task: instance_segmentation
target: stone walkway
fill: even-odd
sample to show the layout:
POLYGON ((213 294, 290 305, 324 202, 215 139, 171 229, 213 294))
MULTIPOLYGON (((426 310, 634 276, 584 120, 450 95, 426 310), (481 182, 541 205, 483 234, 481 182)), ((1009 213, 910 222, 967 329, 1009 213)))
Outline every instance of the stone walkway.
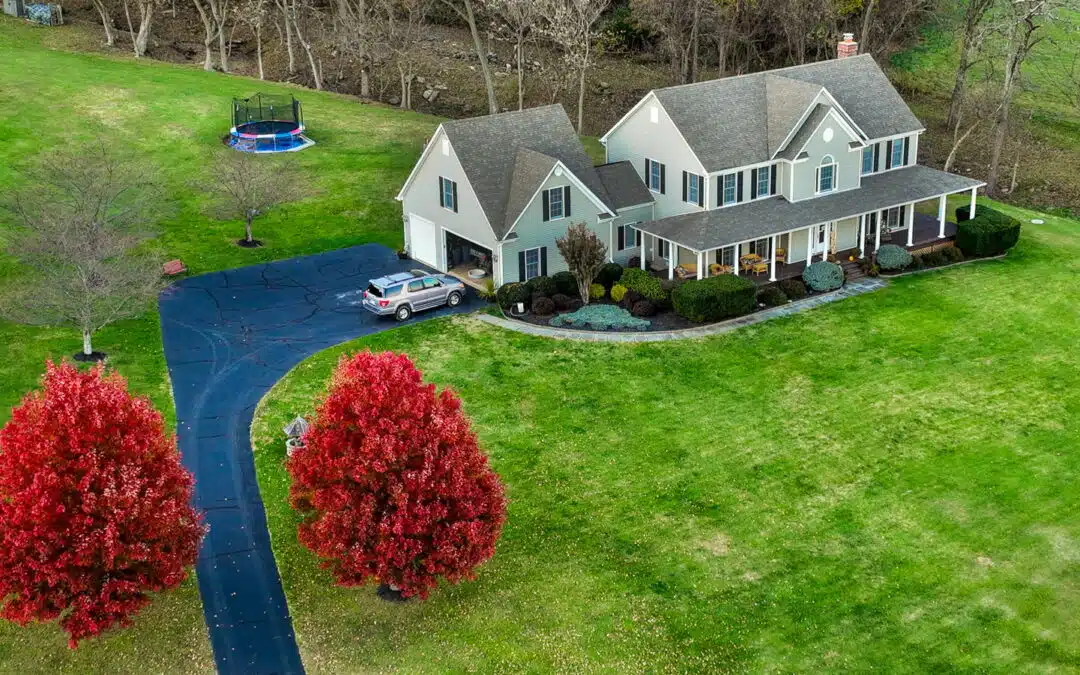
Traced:
POLYGON ((842 288, 835 291, 741 317, 699 327, 671 331, 613 332, 589 331, 558 328, 533 324, 485 314, 476 315, 478 319, 492 325, 527 334, 560 339, 607 342, 653 342, 699 338, 726 333, 742 327, 757 324, 771 319, 800 313, 832 302, 878 290, 888 285, 886 279, 865 277, 848 283, 842 288))

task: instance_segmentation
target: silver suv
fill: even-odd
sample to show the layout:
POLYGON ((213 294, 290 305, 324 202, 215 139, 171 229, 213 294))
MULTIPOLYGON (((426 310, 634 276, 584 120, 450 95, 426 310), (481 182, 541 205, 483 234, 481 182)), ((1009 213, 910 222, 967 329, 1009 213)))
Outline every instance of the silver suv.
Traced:
POLYGON ((418 274, 402 272, 371 280, 363 296, 363 307, 369 311, 381 316, 393 315, 398 321, 404 321, 410 318, 414 312, 444 305, 456 307, 462 303, 465 297, 465 284, 459 280, 442 274, 418 274))

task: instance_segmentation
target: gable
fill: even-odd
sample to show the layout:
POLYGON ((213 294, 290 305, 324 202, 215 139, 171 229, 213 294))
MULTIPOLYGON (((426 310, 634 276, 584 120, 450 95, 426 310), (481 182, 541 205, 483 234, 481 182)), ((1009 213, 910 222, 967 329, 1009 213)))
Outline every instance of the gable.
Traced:
POLYGON ((855 143, 859 148, 863 144, 857 133, 851 128, 835 108, 821 103, 816 103, 810 114, 785 148, 776 157, 792 161, 799 158, 813 140, 828 134, 829 138, 823 140, 825 144, 837 144, 837 137, 844 139, 843 150, 850 149, 850 144, 855 143))
POLYGON ((520 229, 534 224, 553 221, 544 221, 543 214, 545 210, 543 192, 556 187, 568 187, 570 192, 570 216, 563 219, 565 223, 580 222, 595 223, 598 216, 603 217, 610 217, 614 215, 602 201, 572 172, 560 162, 556 163, 535 187, 522 207, 509 223, 504 237, 513 232, 520 234, 520 229))

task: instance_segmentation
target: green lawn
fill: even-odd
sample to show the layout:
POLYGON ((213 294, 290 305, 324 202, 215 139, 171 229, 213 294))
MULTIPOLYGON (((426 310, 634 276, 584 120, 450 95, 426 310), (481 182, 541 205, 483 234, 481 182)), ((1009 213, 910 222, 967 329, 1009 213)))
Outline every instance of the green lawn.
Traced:
POLYGON ((898 279, 885 290, 712 339, 661 344, 617 345, 551 341, 496 329, 463 317, 423 323, 330 349, 299 365, 262 401, 254 427, 257 466, 276 553, 306 666, 311 673, 388 671, 685 672, 749 671, 1038 672, 1080 669, 1079 562, 1080 380, 1075 349, 1080 342, 1080 238, 1075 220, 1051 219, 1042 226, 1025 225, 1022 242, 1006 259, 898 279), (287 505, 281 425, 297 412, 309 411, 339 355, 366 348, 407 352, 432 381, 458 390, 510 498, 509 518, 496 555, 474 582, 440 589, 427 602, 393 606, 375 598, 373 589, 337 589, 295 537, 296 517, 287 505))

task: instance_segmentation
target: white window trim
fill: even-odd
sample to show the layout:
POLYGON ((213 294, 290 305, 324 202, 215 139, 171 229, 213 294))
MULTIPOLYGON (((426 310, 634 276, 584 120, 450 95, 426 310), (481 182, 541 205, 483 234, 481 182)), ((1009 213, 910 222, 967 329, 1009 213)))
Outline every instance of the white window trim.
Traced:
POLYGON ((874 146, 870 145, 863 148, 859 158, 860 166, 860 176, 874 175, 873 161, 874 151, 874 146), (870 154, 870 166, 869 170, 865 170, 865 155, 868 150, 870 154))
POLYGON ((671 254, 671 242, 662 238, 657 237, 657 245, 655 254, 657 258, 667 260, 671 254), (664 253, 665 246, 667 250, 665 255, 665 251, 664 253))
POLYGON ((636 249, 641 245, 637 242, 642 242, 642 231, 636 227, 641 221, 634 221, 636 222, 627 223, 617 226, 617 230, 622 231, 623 247, 618 249, 619 252, 636 249), (634 244, 627 244, 627 232, 626 228, 630 228, 634 233, 634 244))
POLYGON ((815 195, 822 195, 837 192, 839 183, 838 178, 838 164, 830 154, 825 156, 834 160, 830 163, 821 163, 817 168, 815 175, 815 195), (832 167, 832 187, 827 190, 821 190, 821 171, 828 167, 832 167))
POLYGON ((646 184, 648 189, 655 194, 662 194, 660 189, 663 184, 663 167, 658 174, 658 186, 654 189, 652 185, 652 167, 655 166, 665 167, 666 168, 664 164, 649 157, 645 157, 648 167, 648 174, 646 177, 646 184))
POLYGON ((892 147, 892 164, 891 168, 905 168, 903 153, 904 139, 899 142, 894 141, 892 147), (899 161, 896 160, 896 156, 899 149, 899 161))
POLYGON ((704 184, 703 176, 687 171, 687 195, 685 203, 698 206, 699 200, 703 200, 704 184), (692 197, 691 186, 692 184, 698 193, 697 198, 692 197))
POLYGON ((454 197, 456 182, 444 176, 439 176, 442 195, 442 208, 450 212, 456 213, 455 209, 457 205, 455 200, 454 197), (446 186, 448 183, 453 186, 449 192, 450 200, 455 202, 452 206, 447 206, 447 195, 446 186))
POLYGON ((738 176, 740 172, 736 171, 723 174, 720 177, 720 182, 721 208, 738 205, 738 176), (727 200, 726 187, 726 180, 728 176, 733 177, 733 198, 730 202, 727 200))
POLYGON ((565 204, 563 199, 565 186, 556 186, 558 187, 549 188, 544 191, 548 194, 548 201, 549 205, 548 214, 548 221, 554 221, 561 220, 566 218, 565 211, 565 204), (556 217, 552 214, 551 207, 551 193, 558 191, 560 208, 560 215, 556 217))
POLYGON ((523 258, 524 262, 524 274, 526 282, 534 278, 541 276, 542 272, 541 247, 532 247, 534 248, 525 249, 523 258), (536 275, 532 277, 529 276, 529 262, 528 260, 529 254, 534 251, 536 252, 536 275))
POLYGON ((766 188, 763 194, 760 190, 762 175, 760 167, 758 170, 757 195, 752 201, 756 201, 769 198, 773 196, 771 193, 771 168, 767 168, 765 172, 765 180, 766 188))

